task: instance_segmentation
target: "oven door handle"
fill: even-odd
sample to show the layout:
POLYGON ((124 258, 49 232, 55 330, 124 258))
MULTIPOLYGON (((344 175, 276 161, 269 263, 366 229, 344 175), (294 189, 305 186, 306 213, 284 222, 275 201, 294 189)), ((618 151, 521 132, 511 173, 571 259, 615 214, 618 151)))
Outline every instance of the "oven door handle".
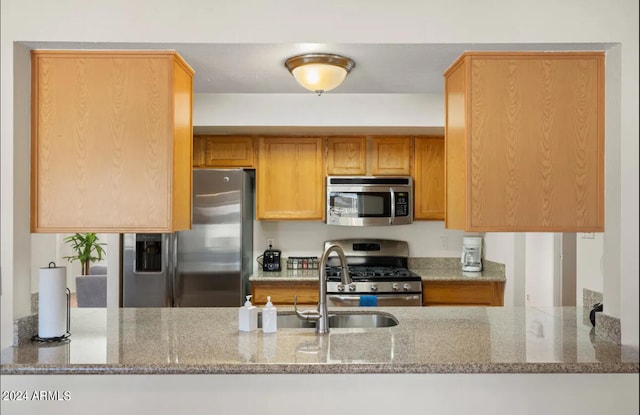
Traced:
POLYGON ((327 295, 327 301, 328 305, 335 306, 360 307, 360 299, 361 295, 357 294, 353 295, 329 294, 331 295, 327 295))
POLYGON ((359 301, 361 296, 362 295, 346 295, 332 294, 329 296, 333 299, 336 299, 340 301, 359 301))

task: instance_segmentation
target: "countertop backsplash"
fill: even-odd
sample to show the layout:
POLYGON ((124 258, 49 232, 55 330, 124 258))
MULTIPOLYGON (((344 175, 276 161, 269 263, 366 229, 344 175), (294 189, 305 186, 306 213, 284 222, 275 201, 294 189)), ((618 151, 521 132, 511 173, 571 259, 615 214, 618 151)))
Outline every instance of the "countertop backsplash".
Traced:
MULTIPOLYGON (((408 267, 411 269, 461 269, 460 257, 408 257, 408 267)), ((504 274, 506 265, 499 263, 484 259, 482 261, 484 271, 500 273, 504 274)))

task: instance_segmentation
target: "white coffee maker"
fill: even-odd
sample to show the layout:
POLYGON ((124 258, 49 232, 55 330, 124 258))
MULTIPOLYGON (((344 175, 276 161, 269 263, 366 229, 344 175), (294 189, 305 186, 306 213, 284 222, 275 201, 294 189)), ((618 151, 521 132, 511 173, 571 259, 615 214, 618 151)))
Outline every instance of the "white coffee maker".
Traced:
POLYGON ((462 269, 463 272, 477 272, 482 271, 482 236, 465 236, 463 239, 463 247, 461 259, 462 269))

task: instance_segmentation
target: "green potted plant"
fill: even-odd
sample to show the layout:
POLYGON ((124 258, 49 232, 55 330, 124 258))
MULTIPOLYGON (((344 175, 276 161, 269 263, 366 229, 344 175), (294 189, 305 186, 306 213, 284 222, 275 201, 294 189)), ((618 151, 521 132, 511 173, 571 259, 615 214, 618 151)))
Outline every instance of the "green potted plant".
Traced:
POLYGON ((65 256, 64 258, 71 262, 78 260, 81 264, 81 271, 82 275, 88 275, 90 264, 93 262, 102 260, 105 251, 102 247, 104 243, 99 242, 99 239, 95 233, 77 233, 75 234, 64 238, 64 241, 72 247, 75 253, 73 256, 65 256))

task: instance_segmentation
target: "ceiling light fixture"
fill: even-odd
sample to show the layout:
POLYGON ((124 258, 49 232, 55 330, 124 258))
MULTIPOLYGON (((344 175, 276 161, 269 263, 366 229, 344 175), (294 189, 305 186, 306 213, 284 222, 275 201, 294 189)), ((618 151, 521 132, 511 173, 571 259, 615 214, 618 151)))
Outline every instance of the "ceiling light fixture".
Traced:
POLYGON ((338 55, 333 54, 315 53, 309 53, 292 57, 286 60, 285 65, 297 82, 305 88, 320 95, 337 87, 343 82, 349 72, 355 67, 355 63, 352 59, 338 55))

